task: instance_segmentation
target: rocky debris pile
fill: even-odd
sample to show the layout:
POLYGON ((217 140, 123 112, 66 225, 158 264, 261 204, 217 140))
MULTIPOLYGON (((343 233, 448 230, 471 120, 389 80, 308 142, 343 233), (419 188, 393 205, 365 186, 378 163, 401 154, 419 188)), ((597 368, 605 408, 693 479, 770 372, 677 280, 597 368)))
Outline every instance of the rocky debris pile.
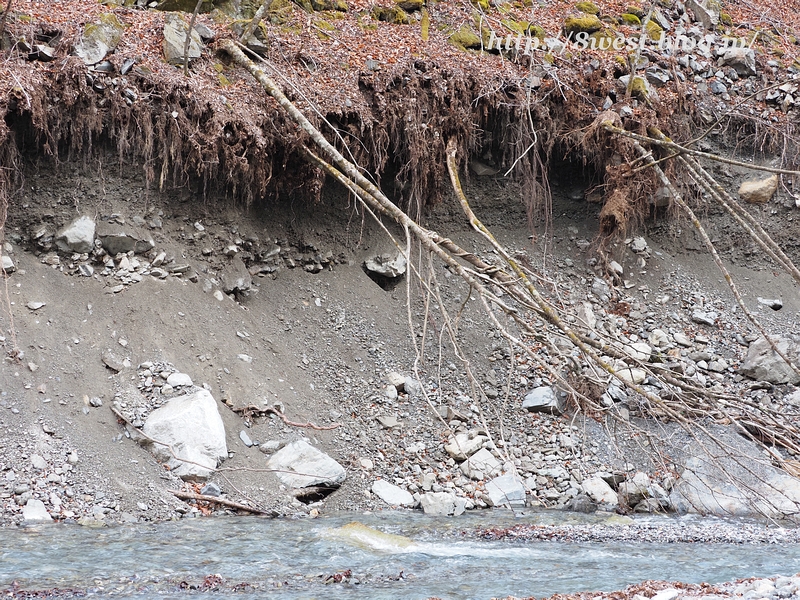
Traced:
POLYGON ((201 389, 193 383, 190 376, 179 371, 169 363, 161 361, 145 361, 138 366, 137 371, 138 383, 135 389, 124 387, 116 393, 113 402, 114 409, 136 428, 142 427, 150 413, 164 406, 171 398, 195 392, 201 389))

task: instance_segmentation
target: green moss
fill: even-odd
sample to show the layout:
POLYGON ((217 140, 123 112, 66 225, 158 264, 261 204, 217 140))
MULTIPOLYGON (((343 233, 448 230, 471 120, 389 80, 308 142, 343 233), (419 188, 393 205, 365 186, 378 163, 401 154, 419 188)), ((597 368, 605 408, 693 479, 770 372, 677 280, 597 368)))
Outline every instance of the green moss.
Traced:
MULTIPOLYGON (((171 12, 181 12, 192 13, 194 10, 198 0, 162 0, 156 7, 157 10, 171 12)), ((204 0, 201 6, 200 12, 206 13, 211 11, 214 8, 212 0, 204 0)))
POLYGON ((427 9, 423 8, 421 12, 422 17, 421 20, 421 36, 423 41, 428 41, 429 37, 430 17, 427 9))
POLYGON ((333 31, 336 29, 334 25, 327 21, 323 19, 318 19, 313 22, 316 27, 325 31, 333 31))
POLYGON ((576 4, 575 7, 578 11, 588 14, 593 15, 599 15, 600 11, 599 7, 591 1, 581 1, 576 4))
POLYGON ((658 24, 651 20, 646 23, 645 29, 647 34, 651 40, 658 41, 663 37, 664 31, 658 24))
POLYGON ((527 34, 530 26, 530 23, 522 21, 518 21, 511 19, 504 19, 500 23, 512 31, 523 34, 527 34))
POLYGON ((376 20, 396 24, 408 24, 410 21, 407 13, 397 6, 389 7, 383 7, 377 6, 371 11, 372 17, 376 20))
POLYGON ((719 16, 720 20, 720 22, 724 24, 724 25, 731 26, 733 25, 733 21, 729 13, 721 12, 719 16))
POLYGON ((602 29, 602 24, 599 18, 595 15, 588 15, 584 16, 571 16, 566 18, 563 27, 565 35, 576 34, 580 32, 592 33, 601 29, 602 29))
POLYGON ((344 0, 310 0, 310 4, 313 11, 333 11, 346 12, 350 9, 344 0))
POLYGON ((529 35, 530 35, 541 40, 544 40, 546 36, 545 30, 539 25, 531 24, 529 27, 529 35))
POLYGON ((32 18, 30 15, 24 14, 17 14, 16 17, 20 22, 26 23, 30 23, 32 22, 32 18))
POLYGON ((637 16, 633 14, 629 13, 623 13, 621 17, 622 22, 629 25, 634 25, 638 26, 641 25, 641 19, 637 16))
POLYGON ((600 31, 593 33, 589 36, 590 40, 590 47, 600 50, 613 50, 613 44, 616 38, 614 35, 612 35, 606 31, 600 31))
POLYGON ((551 65, 555 64, 555 58, 553 54, 549 52, 543 56, 543 61, 551 65))
POLYGON ((630 91, 632 96, 637 97, 643 101, 647 101, 648 97, 648 87, 646 81, 641 77, 635 76, 632 81, 630 85, 630 91))
POLYGON ((625 13, 630 14, 637 16, 641 21, 645 16, 645 12, 639 7, 634 5, 630 5, 626 7, 625 13))
POLYGON ((449 37, 449 42, 456 47, 462 50, 470 49, 480 49, 482 46, 482 41, 480 36, 467 25, 465 24, 457 31, 449 37))
POLYGON ((287 22, 291 18, 295 5, 289 0, 273 0, 267 12, 268 19, 272 24, 281 25, 287 22))
POLYGON ((489 11, 490 7, 489 0, 472 0, 472 4, 477 8, 485 12, 489 11))
POLYGON ((232 85, 230 80, 223 74, 222 73, 218 73, 217 77, 219 82, 222 87, 228 87, 228 86, 232 85))

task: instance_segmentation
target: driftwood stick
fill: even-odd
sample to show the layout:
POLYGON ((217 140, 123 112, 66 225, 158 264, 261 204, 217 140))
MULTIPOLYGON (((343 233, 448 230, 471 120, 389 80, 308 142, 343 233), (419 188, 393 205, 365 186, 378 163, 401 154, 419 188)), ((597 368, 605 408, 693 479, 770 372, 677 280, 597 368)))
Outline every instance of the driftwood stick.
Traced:
POLYGON ((236 502, 218 497, 176 490, 168 490, 176 497, 183 500, 195 500, 218 504, 227 507, 245 511, 255 514, 273 517, 277 516, 276 511, 267 511, 257 508, 252 507, 236 502))
POLYGON ((188 76, 189 72, 189 51, 192 39, 192 35, 198 13, 204 0, 198 0, 192 15, 187 31, 183 49, 184 61, 184 75, 188 76))
POLYGON ((241 44, 246 44, 253 32, 260 22, 264 15, 272 4, 273 0, 265 0, 261 5, 245 28, 239 40, 241 44))
POLYGON ((245 413, 249 412, 256 413, 271 413, 277 415, 286 424, 290 426, 313 429, 316 430, 330 430, 335 429, 341 426, 341 423, 334 423, 328 426, 320 426, 310 422, 302 423, 289 420, 284 414, 272 407, 259 407, 255 405, 247 405, 249 406, 233 408, 232 410, 237 413, 245 413))

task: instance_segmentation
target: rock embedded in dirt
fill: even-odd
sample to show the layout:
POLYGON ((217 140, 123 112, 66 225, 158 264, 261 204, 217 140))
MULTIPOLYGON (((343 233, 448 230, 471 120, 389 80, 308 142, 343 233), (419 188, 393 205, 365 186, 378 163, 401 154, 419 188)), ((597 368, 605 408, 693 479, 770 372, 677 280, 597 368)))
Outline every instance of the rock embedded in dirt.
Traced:
POLYGON ((118 357, 111 349, 107 349, 102 352, 101 359, 106 366, 116 372, 122 371, 130 366, 129 360, 118 357))
POLYGON ((429 492, 421 495, 420 500, 420 504, 425 514, 433 516, 446 516, 453 515, 456 510, 456 495, 451 492, 429 492))
MULTIPOLYGON (((178 14, 167 14, 165 17, 165 23, 163 33, 163 48, 165 60, 172 65, 184 65, 184 50, 188 26, 182 16, 178 14)), ((191 33, 191 38, 189 46, 188 57, 189 61, 200 58, 203 45, 199 34, 195 28, 191 33)))
POLYGON ((485 488, 492 506, 502 506, 507 504, 516 505, 524 505, 526 497, 525 489, 521 480, 516 476, 512 474, 506 474, 493 479, 487 483, 485 488))
POLYGON ((167 384, 171 385, 173 388, 185 386, 192 386, 193 384, 191 377, 189 375, 182 373, 176 372, 171 374, 167 378, 167 384))
POLYGON ((415 502, 413 496, 407 491, 380 478, 374 482, 371 488, 372 492, 380 498, 390 506, 403 506, 408 507, 413 506, 415 502))
MULTIPOLYGON (((755 53, 753 49, 740 47, 734 47, 726 50, 719 61, 719 66, 729 66, 733 68, 739 77, 748 77, 757 75, 757 71, 755 57, 755 53)), ((774 175, 775 179, 777 180, 777 175, 774 175)))
POLYGON ((49 522, 53 520, 42 501, 38 499, 29 498, 22 510, 22 517, 25 522, 49 522))
POLYGON ((220 276, 222 291, 227 294, 230 293, 243 293, 249 291, 252 286, 252 277, 241 258, 238 255, 233 257, 230 263, 225 267, 220 276))
MULTIPOLYGON (((767 340, 762 337, 750 344, 746 357, 739 370, 740 373, 755 380, 778 384, 790 383, 794 385, 800 383, 800 376, 777 354, 773 351, 767 340)), ((796 336, 786 336, 784 337, 773 337, 773 341, 780 352, 785 355, 796 364, 800 361, 800 339, 796 336)))
POLYGON ((563 413, 563 407, 558 397, 557 391, 552 386, 540 386, 527 393, 523 401, 522 408, 531 412, 544 413, 555 415, 559 415, 563 413))
POLYGON ((391 289, 399 283, 405 275, 407 266, 406 261, 402 254, 393 255, 383 254, 371 258, 364 261, 363 266, 366 273, 377 283, 385 289, 391 289))
POLYGON ((97 226, 97 236, 100 240, 103 248, 112 256, 120 254, 126 254, 130 252, 139 253, 146 253, 155 247, 155 243, 149 234, 141 231, 134 226, 130 225, 122 225, 107 223, 103 223, 97 226))
POLYGON ((99 22, 89 23, 85 25, 80 39, 74 48, 75 54, 81 58, 86 65, 90 66, 98 63, 104 59, 108 53, 114 50, 118 44, 124 31, 124 26, 113 13, 105 13, 100 15, 99 22))
POLYGON ((313 486, 322 486, 339 487, 346 478, 346 471, 336 460, 304 441, 298 440, 288 444, 274 454, 267 463, 267 468, 277 470, 276 474, 282 483, 293 488, 303 488, 313 486))
POLYGON ((90 252, 94 249, 95 229, 96 229, 94 220, 90 217, 86 216, 81 216, 73 221, 62 229, 56 234, 55 241, 57 246, 61 251, 66 252, 86 253, 90 252))
POLYGON ((445 450, 450 456, 456 460, 465 460, 477 452, 489 438, 475 431, 471 431, 467 433, 459 433, 449 438, 449 443, 445 445, 445 450))
POLYGON ((743 182, 739 188, 738 193, 742 200, 750 204, 765 204, 773 197, 778 188, 778 175, 774 174, 771 176, 761 180, 743 182))
POLYGON ((2 269, 6 274, 10 274, 16 271, 16 267, 11 257, 3 253, 2 258, 2 269))
POLYGON ((219 463, 228 457, 224 425, 213 397, 208 391, 201 389, 196 392, 171 399, 164 406, 153 411, 148 417, 142 431, 150 438, 161 443, 157 444, 148 440, 144 441, 159 460, 165 461, 175 475, 185 480, 203 480, 208 478, 211 472, 219 463), (173 456, 169 450, 170 446, 177 456, 173 456))
POLYGON ((581 485, 582 490, 593 500, 600 504, 606 504, 614 506, 618 504, 618 498, 617 494, 605 480, 600 477, 596 476, 585 479, 581 485))

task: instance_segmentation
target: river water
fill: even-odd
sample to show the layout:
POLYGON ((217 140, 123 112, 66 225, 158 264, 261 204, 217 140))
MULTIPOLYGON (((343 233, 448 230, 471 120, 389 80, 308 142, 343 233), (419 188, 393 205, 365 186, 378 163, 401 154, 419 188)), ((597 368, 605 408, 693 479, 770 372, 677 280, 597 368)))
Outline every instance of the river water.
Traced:
MULTIPOLYGON (((24 590, 60 589, 63 596, 162 598, 194 595, 206 579, 204 598, 407 599, 435 597, 463 600, 508 596, 538 596, 592 590, 614 590, 649 579, 716 583, 749 576, 789 575, 800 571, 800 544, 713 544, 620 542, 592 543, 542 541, 528 542, 487 541, 461 536, 460 532, 487 525, 501 527, 520 522, 552 523, 591 518, 547 513, 522 518, 501 515, 463 515, 456 519, 434 519, 417 514, 387 512, 374 514, 353 513, 298 520, 272 520, 250 517, 191 519, 156 525, 141 524, 95 529, 69 525, 44 525, 23 529, 0 530, 0 591, 15 585, 24 590), (346 581, 336 582, 336 574, 345 573, 346 581), (364 525, 347 527, 354 520, 364 525)), ((664 523, 674 526, 681 521, 664 518, 664 523)))

